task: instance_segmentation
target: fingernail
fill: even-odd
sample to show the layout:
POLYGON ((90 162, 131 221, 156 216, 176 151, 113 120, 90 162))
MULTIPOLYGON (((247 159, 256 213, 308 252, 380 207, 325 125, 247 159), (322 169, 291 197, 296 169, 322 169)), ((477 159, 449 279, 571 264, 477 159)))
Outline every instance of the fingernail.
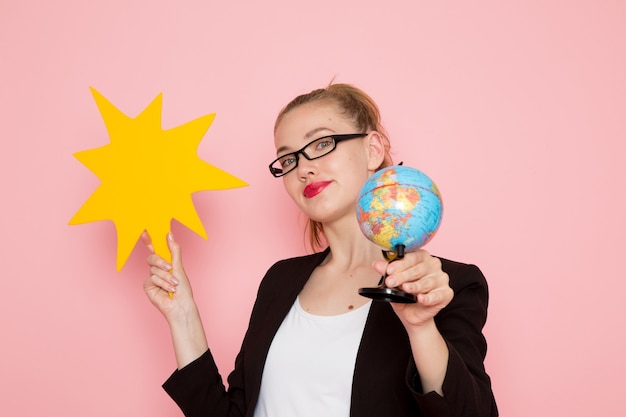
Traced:
POLYGON ((169 232, 167 236, 167 237, 169 241, 173 241, 174 239, 172 232, 169 232))

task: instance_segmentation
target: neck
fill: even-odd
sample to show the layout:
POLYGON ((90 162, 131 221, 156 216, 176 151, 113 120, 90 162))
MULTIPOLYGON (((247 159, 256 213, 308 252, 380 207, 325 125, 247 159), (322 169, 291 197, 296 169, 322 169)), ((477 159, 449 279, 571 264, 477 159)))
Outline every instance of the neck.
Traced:
POLYGON ((343 223, 324 224, 324 233, 328 242, 331 252, 327 263, 331 263, 337 268, 348 270, 358 266, 370 266, 376 260, 383 259, 381 249, 366 238, 361 231, 356 220, 357 219, 347 219, 343 223))

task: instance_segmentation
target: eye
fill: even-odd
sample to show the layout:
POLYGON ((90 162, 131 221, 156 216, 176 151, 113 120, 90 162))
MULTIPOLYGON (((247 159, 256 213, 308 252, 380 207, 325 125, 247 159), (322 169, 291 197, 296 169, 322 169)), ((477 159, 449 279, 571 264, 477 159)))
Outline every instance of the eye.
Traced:
POLYGON ((317 150, 323 150, 329 147, 332 147, 333 145, 333 140, 330 136, 329 138, 323 138, 318 141, 315 148, 317 150))
POLYGON ((296 159, 295 154, 291 154, 287 155, 284 155, 286 156, 280 158, 279 162, 280 164, 283 168, 287 168, 288 167, 296 162, 296 159))

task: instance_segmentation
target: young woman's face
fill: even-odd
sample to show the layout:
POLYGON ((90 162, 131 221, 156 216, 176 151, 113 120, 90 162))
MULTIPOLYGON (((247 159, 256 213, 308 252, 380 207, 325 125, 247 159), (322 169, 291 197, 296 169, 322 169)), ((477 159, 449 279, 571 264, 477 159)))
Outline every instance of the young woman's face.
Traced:
MULTIPOLYGON (((363 138, 351 139, 337 143, 335 149, 328 154, 317 159, 309 160, 299 153, 296 168, 282 177, 286 191, 302 211, 311 219, 322 222, 330 222, 346 215, 355 216, 354 212, 357 196, 364 183, 374 170, 371 168, 369 143, 370 135, 363 138)), ((322 137, 337 134, 369 133, 360 131, 351 120, 345 118, 335 104, 326 102, 303 104, 284 115, 275 132, 275 144, 278 157, 301 149, 310 142, 322 137)))

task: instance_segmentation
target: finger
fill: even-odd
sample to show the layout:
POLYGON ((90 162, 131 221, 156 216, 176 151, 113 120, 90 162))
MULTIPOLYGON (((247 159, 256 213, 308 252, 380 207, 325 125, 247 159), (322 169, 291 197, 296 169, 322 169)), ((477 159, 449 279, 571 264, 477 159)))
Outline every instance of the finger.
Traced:
POLYGON ((419 252, 411 252, 406 254, 404 258, 397 258, 387 264, 386 269, 386 273, 389 275, 393 275, 400 272, 408 269, 423 262, 423 256, 419 252))
POLYGON ((427 251, 419 249, 411 252, 407 252, 403 258, 397 258, 389 263, 389 267, 387 271, 390 274, 394 273, 394 270, 406 269, 413 265, 419 264, 426 261, 432 257, 427 251))
POLYGON ((428 278, 424 278, 414 281, 406 282, 400 285, 401 289, 405 291, 416 295, 420 294, 424 294, 429 292, 436 288, 436 284, 432 278, 431 280, 429 276, 428 278))
POLYGON ((449 287, 449 276, 444 272, 440 270, 426 270, 424 275, 416 279, 406 282, 401 285, 403 290, 414 294, 431 292, 441 288, 445 288, 449 287))
POLYGON ((387 285, 392 286, 399 286, 409 282, 419 281, 426 277, 435 275, 443 272, 441 268, 441 262, 439 258, 433 257, 424 251, 419 251, 412 256, 402 260, 391 263, 387 269, 389 276, 387 280, 387 285))
POLYGON ((386 269, 388 265, 388 262, 380 260, 381 261, 376 261, 373 263, 373 267, 379 274, 383 275, 386 273, 386 269))
POLYGON ((391 287, 398 287, 422 279, 425 274, 423 265, 421 264, 414 265, 407 262, 403 263, 399 261, 395 261, 393 266, 391 263, 388 267, 386 273, 389 275, 386 279, 386 284, 391 287))
POLYGON ((421 305, 426 306, 437 306, 441 309, 445 308, 449 304, 453 297, 454 293, 452 289, 448 287, 440 289, 426 293, 421 293, 417 295, 418 301, 421 305))
POLYGON ((173 293, 176 292, 176 285, 170 282, 159 275, 155 274, 152 274, 149 279, 152 284, 157 287, 169 293, 173 293))
POLYGON ((161 268, 157 266, 152 266, 150 270, 151 275, 155 275, 173 285, 177 285, 179 284, 179 280, 175 277, 171 271, 166 271, 161 268))
POLYGON ((413 252, 412 253, 418 258, 418 262, 424 261, 424 260, 432 257, 432 255, 427 251, 423 249, 419 249, 413 252))
POLYGON ((147 259, 147 263, 152 267, 156 266, 157 267, 164 271, 168 272, 172 270, 172 265, 166 261, 160 256, 156 254, 152 253, 154 254, 149 255, 147 259))
POLYGON ((148 231, 144 231, 141 236, 141 240, 151 253, 154 253, 154 248, 152 244, 151 238, 147 232, 148 231))
POLYGON ((181 271, 183 270, 181 248, 177 241, 175 241, 173 234, 170 232, 167 237, 168 245, 171 253, 172 259, 172 265, 176 270, 181 271))

